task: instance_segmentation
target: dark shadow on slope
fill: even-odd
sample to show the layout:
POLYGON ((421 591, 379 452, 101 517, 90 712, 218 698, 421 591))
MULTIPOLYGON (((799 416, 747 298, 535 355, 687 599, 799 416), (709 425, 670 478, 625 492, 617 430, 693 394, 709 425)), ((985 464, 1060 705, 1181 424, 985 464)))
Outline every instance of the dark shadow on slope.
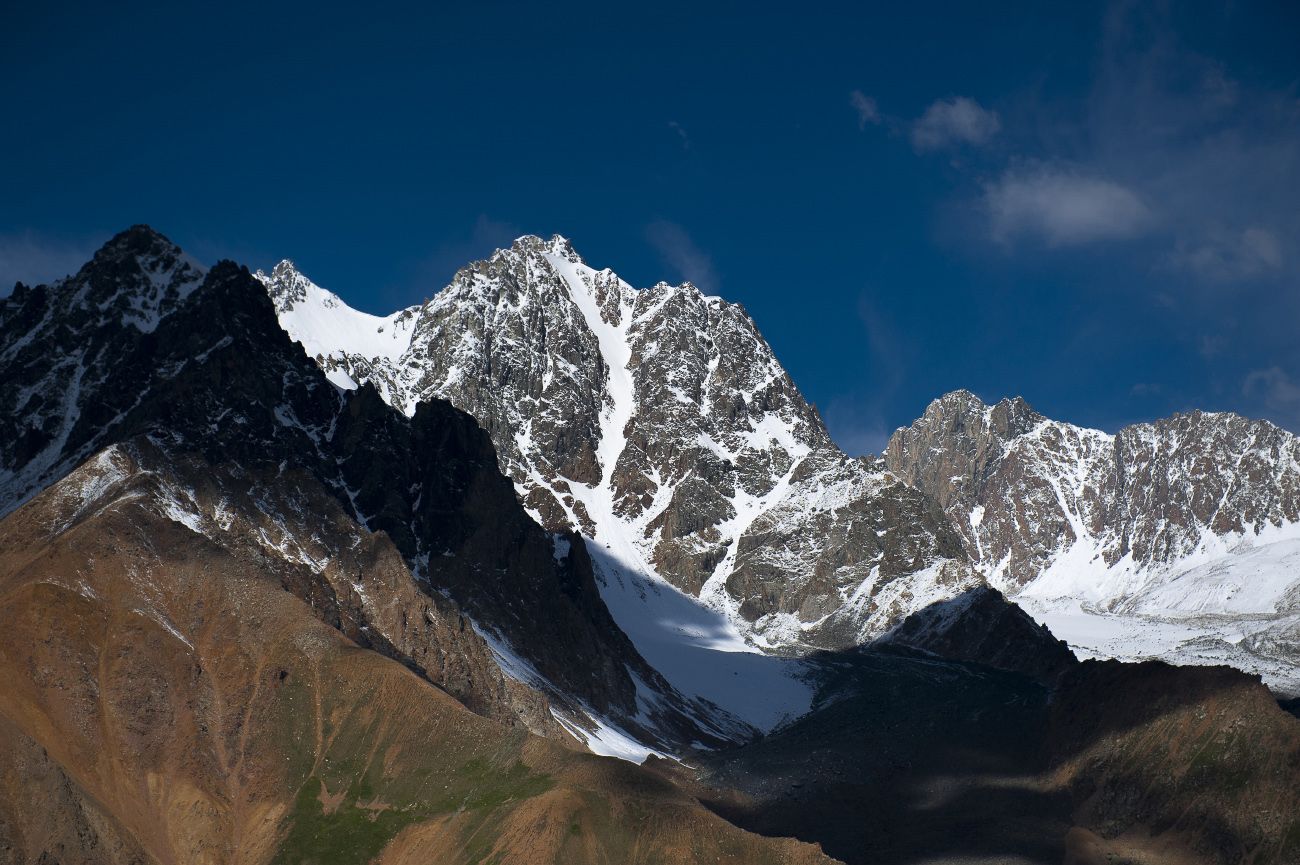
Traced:
POLYGON ((1300 839, 1300 727, 1280 710, 1257 679, 1227 668, 1176 668, 1156 663, 1085 662, 1068 665, 1051 688, 1024 675, 891 646, 817 655, 815 661, 825 673, 813 713, 751 745, 708 756, 701 765, 702 797, 715 811, 750 830, 820 842, 828 853, 852 865, 957 861, 1064 862, 1081 837, 1094 840, 1107 855, 1124 849, 1130 838, 1154 835, 1168 850, 1189 851, 1187 862, 1292 862, 1300 852, 1288 839, 1300 839))
POLYGON ((667 734, 674 745, 723 742, 671 707, 675 697, 611 618, 600 596, 582 543, 572 541, 570 555, 557 559, 553 539, 523 511, 510 481, 501 474, 490 438, 471 417, 439 399, 421 405, 410 419, 386 405, 372 386, 342 394, 280 326, 264 286, 233 262, 219 262, 200 279, 189 270, 183 292, 172 286, 158 295, 159 274, 184 262, 182 251, 145 225, 114 236, 69 283, 23 290, 0 302, 0 397, 16 408, 0 414, 0 513, 28 498, 110 444, 147 436, 167 452, 274 474, 297 469, 309 473, 366 529, 388 534, 427 593, 446 596, 483 628, 508 637, 513 651, 539 673, 559 700, 564 694, 609 717, 637 715, 637 677, 659 689, 678 727, 667 734), (156 312, 143 328, 132 323, 131 311, 158 293, 156 312))
POLYGON ((1022 856, 1034 862, 1060 862, 1064 857, 1063 837, 1069 826, 1069 799, 1034 786, 1045 767, 1041 744, 1047 711, 1047 690, 1025 677, 928 658, 899 649, 820 654, 816 660, 828 673, 814 713, 748 747, 710 756, 704 778, 714 788, 739 790, 742 796, 710 798, 706 804, 746 829, 819 841, 827 853, 848 863, 909 863, 955 856, 982 857, 1022 856))

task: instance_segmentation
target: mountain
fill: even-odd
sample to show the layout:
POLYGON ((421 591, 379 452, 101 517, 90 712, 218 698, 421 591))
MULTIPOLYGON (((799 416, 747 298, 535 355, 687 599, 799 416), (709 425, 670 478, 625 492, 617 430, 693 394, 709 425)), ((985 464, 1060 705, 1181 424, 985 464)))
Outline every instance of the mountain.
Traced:
MULTIPOLYGON (((110 447, 0 521, 0 863, 32 863, 454 863, 757 862, 781 865, 830 862, 812 846, 745 833, 631 763, 599 758, 477 715, 431 682, 432 656, 464 647, 442 633, 458 627, 449 605, 419 595, 389 540, 351 525, 345 510, 300 469, 265 475, 186 456, 182 465, 144 438, 110 447), (376 642, 398 620, 413 654, 405 657, 376 642), (311 528, 310 535, 278 525, 279 516, 297 517, 311 528)), ((500 684, 489 653, 462 671, 469 679, 486 674, 488 690, 500 684)), ((455 692, 454 674, 441 681, 455 692)))
POLYGON ((691 771, 669 769, 665 772, 728 820, 752 831, 816 841, 831 855, 851 865, 902 865, 906 863, 1219 863, 1300 863, 1300 726, 1256 679, 1226 667, 1174 667, 1158 662, 1084 661, 1061 669, 1051 690, 1025 675, 868 647, 838 657, 839 675, 827 680, 811 713, 753 743, 702 757, 691 771))
POLYGON ((933 401, 919 420, 893 434, 883 458, 890 471, 933 497, 945 510, 974 562, 988 579, 1085 654, 1104 657, 1162 657, 1181 663, 1229 663, 1261 674, 1281 694, 1300 694, 1300 439, 1272 424, 1227 413, 1194 412, 1127 427, 1113 435, 1047 419, 1018 398, 987 406, 970 392, 958 391, 933 401))
POLYGON ((640 605, 616 595, 661 591, 661 579, 723 615, 720 624, 735 642, 780 649, 843 648, 880 635, 909 613, 980 582, 963 552, 961 538, 933 502, 889 473, 878 461, 847 457, 834 445, 819 415, 803 398, 741 306, 703 294, 691 284, 634 289, 611 271, 589 267, 566 239, 525 236, 488 259, 466 266, 432 300, 382 318, 359 313, 285 263, 257 276, 267 287, 286 331, 343 387, 369 382, 392 405, 409 414, 424 400, 442 398, 475 417, 492 438, 502 465, 530 512, 551 531, 576 530, 589 539, 610 607, 630 633, 640 605))
MULTIPOLYGON (((477 419, 489 434, 527 510, 551 530, 576 530, 588 539, 604 601, 641 651, 679 687, 701 696, 723 676, 692 682, 696 659, 677 658, 678 638, 644 622, 698 615, 698 609, 665 597, 665 581, 719 615, 687 630, 723 632, 729 645, 797 653, 854 646, 881 637, 912 613, 988 580, 1086 656, 1221 663, 1260 673, 1281 694, 1300 694, 1300 449, 1294 436, 1270 424, 1227 414, 1191 413, 1109 434, 1048 420, 1017 398, 989 407, 965 390, 941 397, 914 424, 895 433, 882 459, 851 459, 840 452, 742 308, 684 285, 634 289, 610 271, 590 268, 564 238, 526 237, 463 270, 433 299, 382 318, 359 313, 284 262, 261 278, 287 331, 341 387, 372 383, 389 403, 408 413, 425 398, 445 398, 477 419), (647 596, 671 609, 646 613, 647 596)), ((734 703, 729 708, 766 729, 773 713, 734 703)), ((791 692, 786 717, 807 700, 791 692)))
MULTIPOLYGON (((581 263, 565 241, 528 238, 469 268, 430 303, 382 319, 354 311, 285 265, 259 278, 229 261, 204 269, 152 229, 139 225, 111 239, 77 275, 0 301, 0 459, 0 863, 343 862, 832 862, 1006 861, 1299 862, 1300 725, 1254 677, 1225 668, 1086 662, 981 576, 951 502, 876 460, 851 460, 838 452, 742 311, 685 286, 636 290, 581 263)), ((1034 605, 1035 595, 998 574, 1003 588, 1034 605)))
POLYGON ((0 515, 11 510, 93 456, 110 468, 119 458, 161 465, 193 531, 224 544, 257 542, 264 555, 308 565, 285 583, 329 622, 363 645, 384 652, 499 720, 509 715, 538 733, 555 732, 560 723, 581 738, 626 750, 626 732, 650 749, 747 738, 756 729, 713 705, 678 694, 640 655, 612 620, 600 597, 585 546, 577 536, 548 534, 527 516, 500 470, 490 441, 473 419, 440 400, 425 402, 408 417, 389 408, 371 388, 339 391, 282 331, 264 288, 246 270, 226 262, 204 272, 165 238, 141 225, 111 239, 79 273, 53 286, 20 289, 0 303, 0 398, 18 410, 0 420, 0 515), (357 576, 367 559, 351 555, 379 531, 403 573, 392 578, 402 591, 371 595, 357 576), (324 533, 309 515, 337 510, 333 531, 324 533), (281 487, 291 477, 299 490, 287 499, 281 487), (231 515, 232 500, 246 503, 244 513, 231 515), (197 458, 206 469, 186 469, 197 458))

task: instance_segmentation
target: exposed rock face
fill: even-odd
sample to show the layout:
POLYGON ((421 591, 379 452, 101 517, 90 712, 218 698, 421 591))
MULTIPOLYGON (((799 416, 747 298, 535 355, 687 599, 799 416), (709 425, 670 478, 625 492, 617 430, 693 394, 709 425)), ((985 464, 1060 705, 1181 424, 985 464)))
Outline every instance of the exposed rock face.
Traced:
POLYGON ((1141 574, 1192 556, 1219 537, 1254 534, 1300 522, 1300 440, 1272 424, 1225 413, 1194 412, 1125 428, 1114 436, 1046 419, 1018 398, 987 406, 971 393, 960 390, 934 401, 920 420, 893 434, 884 457, 891 471, 930 494, 946 509, 976 560, 988 570, 991 581, 1015 589, 1035 580, 1075 547, 1086 547, 1100 570, 1121 569, 1134 577, 1125 588, 1137 589, 1141 574))
MULTIPOLYGON (((174 466, 207 465, 221 490, 195 506, 218 525, 221 496, 241 494, 253 511, 264 506, 299 508, 296 527, 285 528, 288 557, 315 546, 310 560, 377 564, 345 555, 312 535, 308 514, 322 509, 320 498, 330 495, 357 528, 344 539, 382 531, 400 553, 406 572, 384 557, 392 586, 410 581, 412 591, 339 601, 341 591, 319 573, 292 583, 326 621, 412 665, 492 716, 512 712, 536 730, 553 726, 534 701, 523 700, 484 667, 483 636, 454 627, 426 629, 410 618, 425 608, 440 622, 474 621, 515 675, 552 698, 582 726, 586 712, 625 722, 648 740, 709 741, 719 735, 748 735, 746 728, 710 707, 684 701, 646 664, 612 620, 600 599, 582 543, 572 538, 561 556, 555 540, 529 518, 499 471, 491 442, 472 419, 441 401, 423 403, 410 419, 390 409, 371 388, 341 393, 283 332, 264 288, 240 267, 222 262, 205 275, 168 241, 143 226, 112 239, 80 273, 60 284, 19 291, 0 303, 0 397, 20 410, 0 418, 6 451, 0 452, 0 513, 6 512, 112 443, 146 441, 174 466), (256 497, 268 478, 301 474, 315 483, 298 502, 256 497), (383 606, 412 601, 403 625, 383 606), (638 680, 657 698, 650 709, 638 701, 638 680), (439 639, 443 660, 422 661, 439 639), (359 613, 347 604, 377 605, 359 613)), ((138 445, 132 457, 153 460, 138 445)))
POLYGON ((460 270, 451 284, 429 302, 382 319, 362 316, 285 264, 260 277, 278 306, 281 323, 337 382, 366 381, 409 415, 421 401, 441 397, 474 416, 491 436, 522 501, 549 529, 578 529, 629 568, 658 575, 726 613, 758 642, 777 646, 845 646, 879 634, 910 611, 976 583, 957 536, 928 498, 891 477, 877 462, 847 458, 835 447, 815 410, 803 399, 743 309, 684 285, 634 289, 610 271, 589 268, 564 238, 523 237, 508 249, 460 270))
POLYGON ((1280 694, 1300 694, 1300 439, 1271 424, 1225 413, 1193 412, 1125 428, 1113 435, 1047 419, 1016 398, 988 407, 970 392, 958 391, 932 402, 921 419, 893 434, 884 458, 892 471, 937 499, 963 537, 966 549, 990 580, 1087 655, 1127 658, 1161 657, 1180 663, 1233 665, 1262 674, 1280 694))
POLYGON ((912 647, 948 659, 974 662, 998 669, 1020 673, 1050 687, 1078 662, 1066 643, 1053 636, 1047 627, 1036 622, 1016 605, 1007 601, 999 591, 982 585, 947 601, 938 602, 911 615, 883 637, 881 643, 912 647))
POLYGON ((153 861, 118 821, 80 787, 40 744, 0 713, 0 861, 6 865, 21 865, 53 861, 73 865, 144 865, 153 861))

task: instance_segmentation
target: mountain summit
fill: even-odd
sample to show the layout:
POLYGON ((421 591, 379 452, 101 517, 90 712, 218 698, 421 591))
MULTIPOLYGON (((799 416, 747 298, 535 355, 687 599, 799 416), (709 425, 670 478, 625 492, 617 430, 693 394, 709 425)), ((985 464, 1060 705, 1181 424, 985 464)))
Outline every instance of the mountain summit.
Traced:
POLYGON ((502 465, 530 512, 550 530, 576 529, 588 537, 606 584, 664 580, 723 614, 739 635, 763 647, 848 647, 880 634, 911 612, 977 583, 956 533, 929 499, 896 479, 878 463, 845 456, 833 443, 821 419, 799 392, 744 309, 685 284, 635 289, 610 270, 589 267, 566 238, 524 236, 489 258, 464 267, 432 300, 381 319, 358 313, 284 264, 260 278, 277 301, 282 325, 338 384, 369 382, 393 405, 408 413, 421 401, 440 397, 473 415, 492 437, 502 465))
POLYGON ((991 406, 964 390, 935 399, 920 419, 892 435, 884 457, 891 471, 935 498, 962 536, 968 553, 988 579, 1088 654, 1123 657, 1162 656, 1185 663, 1225 662, 1256 671, 1287 694, 1300 687, 1300 439, 1274 425, 1228 413, 1191 412, 1123 428, 1114 435, 1048 419, 1019 399, 1005 399, 991 406))
POLYGON ((551 531, 576 530, 588 538, 605 599, 624 629, 646 647, 663 635, 647 632, 642 600, 672 586, 717 612, 728 640, 782 652, 853 646, 883 635, 908 615, 989 581, 1088 654, 1229 663, 1260 672, 1282 692, 1300 691, 1295 590, 1289 567, 1300 537, 1300 444, 1282 429, 1233 415, 1194 412, 1108 434, 1047 419, 1018 397, 989 406, 967 390, 937 398, 914 424, 895 433, 882 459, 853 459, 839 451, 744 309, 685 284, 633 288, 610 270, 590 267, 566 238, 527 236, 462 270, 433 299, 382 318, 357 312, 285 263, 260 278, 276 302, 281 323, 338 385, 372 384, 389 404, 409 414, 421 401, 442 397, 473 416, 491 436, 503 469, 529 512, 551 531))

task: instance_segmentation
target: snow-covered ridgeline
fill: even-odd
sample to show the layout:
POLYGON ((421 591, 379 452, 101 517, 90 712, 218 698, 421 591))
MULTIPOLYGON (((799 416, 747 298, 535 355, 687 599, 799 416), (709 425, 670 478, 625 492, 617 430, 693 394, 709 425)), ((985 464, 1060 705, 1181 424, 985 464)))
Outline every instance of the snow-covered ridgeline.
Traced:
POLYGON ((892 469, 939 499, 991 583, 1006 592, 1083 654, 1129 658, 1160 657, 1180 662, 1231 663, 1262 673, 1276 687, 1292 680, 1278 670, 1300 665, 1300 573, 1295 568, 1295 544, 1300 541, 1300 441, 1274 425, 1225 413, 1193 412, 1108 433, 1047 419, 1016 398, 988 407, 970 392, 958 391, 934 401, 920 420, 896 433, 885 456, 892 469))
POLYGON ((289 336, 302 345, 306 353, 321 363, 331 381, 342 388, 353 389, 359 384, 347 373, 347 359, 356 357, 369 359, 375 363, 396 364, 410 347, 416 306, 385 316, 376 316, 351 308, 336 295, 320 287, 296 270, 292 262, 286 260, 277 265, 269 274, 260 270, 253 275, 267 287, 275 306, 280 323, 289 336))
POLYGON ((725 615, 749 643, 763 646, 840 645, 871 637, 935 593, 934 565, 949 562, 943 573, 952 591, 976 579, 960 550, 920 497, 904 492, 874 463, 846 458, 834 445, 816 411, 803 399, 744 310, 685 284, 635 289, 608 270, 589 268, 564 237, 526 237, 457 273, 452 283, 422 306, 397 313, 398 325, 411 335, 409 346, 394 361, 395 344, 361 346, 353 353, 332 328, 366 326, 372 338, 380 324, 341 313, 336 296, 316 292, 285 263, 272 290, 287 328, 342 386, 369 380, 392 405, 410 414, 423 399, 444 398, 474 416, 493 438, 501 465, 529 512, 548 529, 575 528, 600 544, 622 545, 640 573, 666 580, 725 615), (878 507, 869 500, 902 494, 907 507, 878 507), (889 568, 880 568, 889 549, 909 550, 889 568), (312 316, 292 314, 292 303, 314 303, 312 316), (301 330, 321 320, 319 335, 301 330))
MULTIPOLYGON (((411 415, 420 400, 443 396, 474 414, 486 427, 493 416, 505 421, 495 435, 503 468, 512 476, 523 502, 541 522, 536 496, 541 493, 561 508, 565 523, 586 535, 608 608, 647 659, 684 696, 706 699, 744 722, 765 730, 806 710, 813 695, 798 662, 768 657, 746 639, 735 619, 666 583, 652 563, 657 536, 651 524, 670 505, 678 485, 691 474, 662 466, 637 464, 642 481, 649 484, 648 505, 633 509, 620 507, 617 474, 641 405, 634 361, 659 350, 645 345, 644 333, 636 333, 680 293, 720 308, 719 299, 704 299, 690 286, 636 290, 613 274, 586 266, 562 237, 546 242, 531 239, 499 254, 486 268, 461 271, 454 283, 424 306, 381 318, 360 314, 283 263, 271 275, 259 274, 276 303, 283 328, 346 389, 371 380, 390 403, 411 415), (557 457, 542 438, 548 410, 566 423, 587 401, 595 410, 589 433, 595 468, 581 481, 556 470, 557 457), (497 358, 512 364, 510 378, 532 382, 535 391, 503 390, 500 408, 472 402, 482 389, 486 366, 499 370, 497 358), (540 344, 529 344, 528 323, 540 320, 540 344)), ((766 417, 736 434, 709 435, 710 448, 727 460, 746 448, 790 447, 800 456, 807 451, 791 422, 766 417)), ((626 746, 633 738, 588 712, 601 727, 596 734, 579 724, 598 750, 601 735, 626 746)), ((780 497, 756 496, 738 490, 738 511, 752 519, 755 501, 780 497)), ((723 527, 732 551, 747 521, 723 527)), ((509 663, 509 647, 497 639, 506 670, 528 675, 509 663)))

